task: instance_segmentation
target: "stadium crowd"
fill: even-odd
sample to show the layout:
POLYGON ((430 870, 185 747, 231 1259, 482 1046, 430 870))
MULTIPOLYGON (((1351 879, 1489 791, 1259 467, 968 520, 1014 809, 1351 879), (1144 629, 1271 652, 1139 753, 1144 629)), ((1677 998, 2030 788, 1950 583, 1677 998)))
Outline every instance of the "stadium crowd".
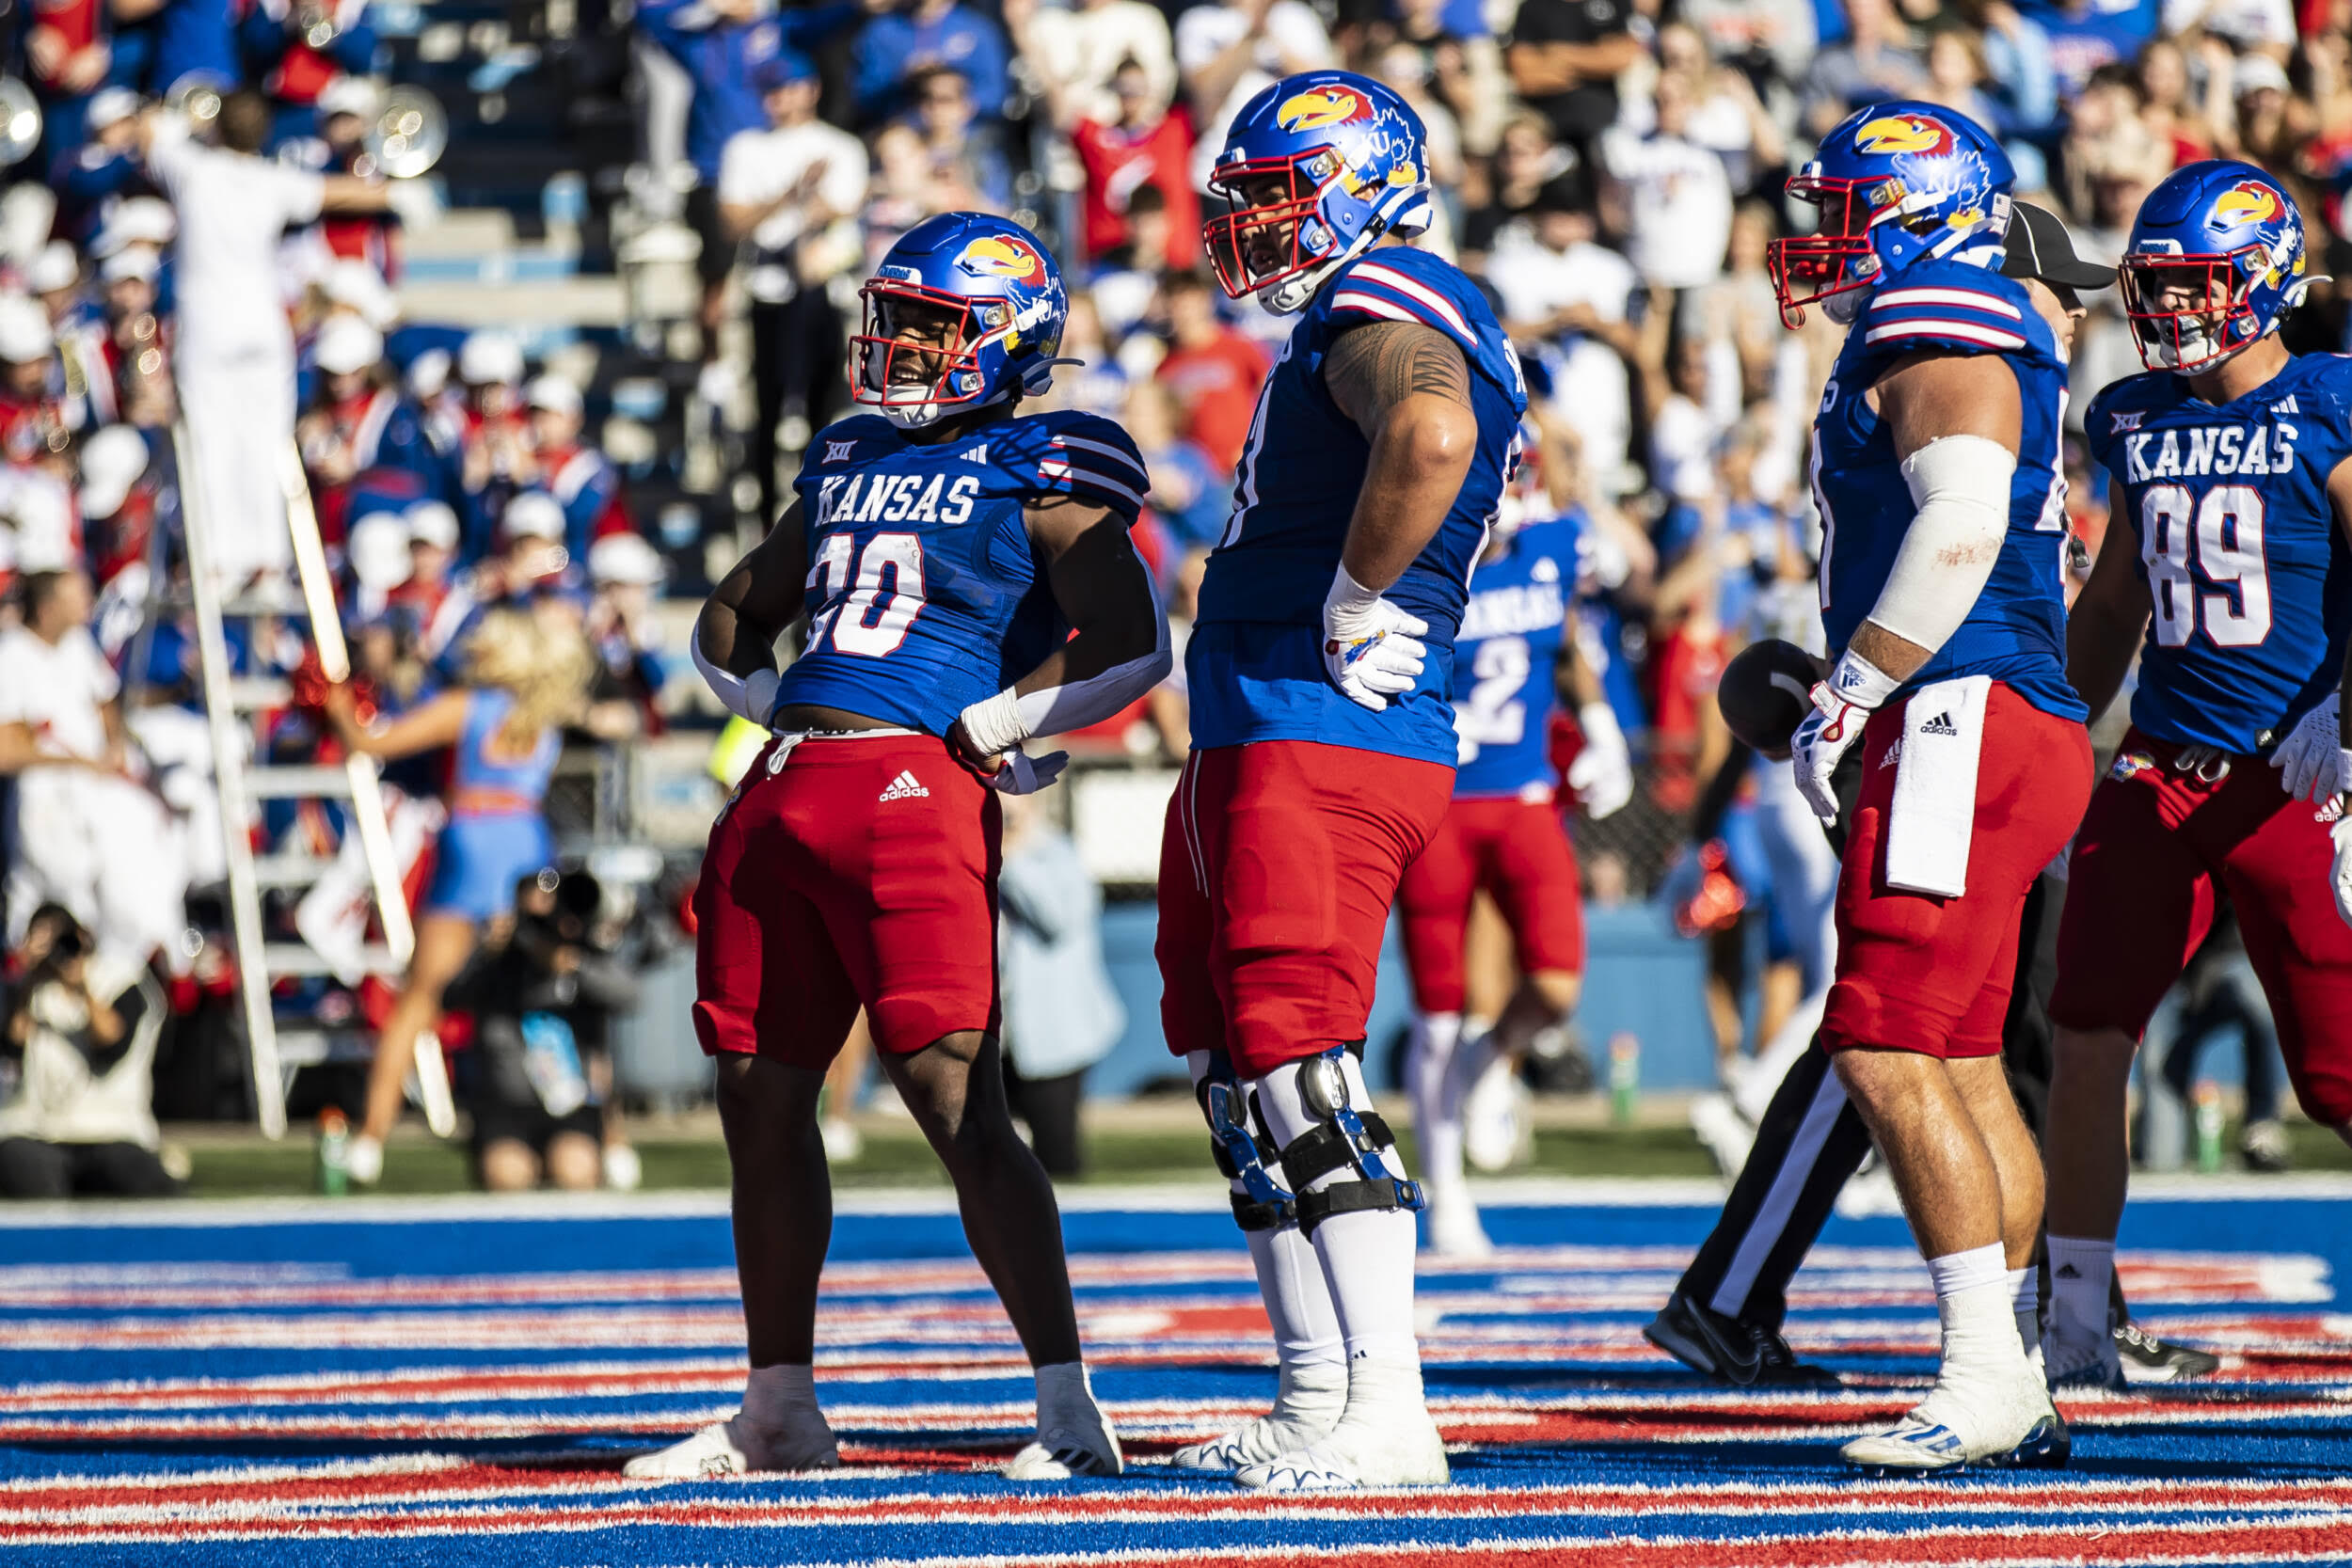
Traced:
MULTIPOLYGON (((2063 215, 2084 254, 2111 261, 2141 197, 2173 166, 2206 155, 2249 158, 2278 176, 2302 205, 2325 273, 2343 268, 2342 190, 2352 178, 2352 6, 2330 0, 853 0, 780 10, 760 0, 645 0, 630 21, 648 90, 647 157, 673 160, 699 251, 706 400, 742 410, 739 459, 771 516, 814 431, 848 406, 843 366, 866 269, 907 228, 951 209, 1009 213, 1053 238, 1075 288, 1057 402, 1112 416, 1136 436, 1154 481, 1138 536, 1180 627, 1285 323, 1223 299, 1199 245, 1204 176, 1233 109, 1282 72, 1340 64, 1394 87, 1428 124, 1439 201, 1434 243, 1487 288, 1529 372, 1539 437, 1520 504, 1583 512, 1593 526, 1577 639, 1645 764, 1641 810, 1580 831, 1597 902, 1645 894, 1731 750, 1709 693, 1738 646, 1766 635, 1818 640, 1804 436, 1840 332, 1821 318, 1784 331, 1765 270, 1766 245, 1789 221, 1780 186, 1820 133, 1860 103, 1899 93, 1949 105, 1996 128, 2021 172, 2020 197, 2063 215), (723 326, 739 311, 750 331, 748 399, 722 363, 723 326)), ((360 177, 383 84, 366 0, 70 0, 19 17, 8 67, 41 103, 44 132, 0 201, 0 761, 16 781, 7 906, 11 950, 51 904, 88 933, 90 975, 203 977, 183 898, 219 879, 189 619, 169 596, 182 496, 169 439, 186 321, 210 302, 174 260, 184 223, 149 150, 161 103, 198 84, 226 94, 224 123, 262 112, 261 154, 300 169, 360 177)), ((590 429, 586 388, 530 362, 516 338, 404 319, 401 214, 312 199, 284 234, 276 275, 235 283, 288 318, 299 351, 294 432, 373 701, 397 714, 467 683, 486 626, 510 610, 578 689, 535 709, 575 735, 618 741, 658 727, 661 668, 650 608, 666 572, 590 429)), ((2137 362, 2110 293, 2095 302, 2074 356, 2074 405, 2137 362)), ((1184 734, 1182 676, 1114 732, 1114 744, 1180 754, 1184 734)), ((2344 295, 2324 280, 2288 327, 2300 347, 2346 347, 2344 295)), ((2069 506, 2086 552, 2100 541, 2104 478, 2075 460, 2069 506)), ((269 748, 307 755, 336 728, 317 705, 280 715, 269 748)), ((421 807, 452 793, 431 767, 395 766, 393 778, 421 807)), ((254 672, 297 663, 261 632, 232 650, 254 672)), ((289 809, 267 824, 272 846, 334 829, 289 809)))

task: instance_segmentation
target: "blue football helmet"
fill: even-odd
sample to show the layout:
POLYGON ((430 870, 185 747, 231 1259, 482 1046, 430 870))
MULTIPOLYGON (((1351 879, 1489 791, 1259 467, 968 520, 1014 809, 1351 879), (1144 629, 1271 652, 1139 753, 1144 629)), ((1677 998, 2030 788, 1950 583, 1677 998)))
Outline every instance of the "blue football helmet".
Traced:
POLYGON ((861 405, 873 406, 900 428, 919 429, 951 413, 1048 389, 1058 349, 1068 316, 1068 296, 1057 266, 1042 243, 1030 230, 1000 217, 951 212, 929 218, 899 237, 860 292, 865 330, 853 338, 852 398, 861 405))
POLYGON ((2210 159, 2179 168, 2153 189, 2137 214, 2120 269, 2124 306, 2142 361, 2148 368, 2189 372, 2211 369, 2271 333, 2316 278, 2309 274, 2304 225, 2295 201, 2274 179, 2252 165, 2210 159))
POLYGON ((1804 305, 1821 300, 1834 320, 1851 321, 1866 296, 1855 294, 1920 261, 1950 256, 1997 269, 2011 214, 2013 165, 1994 137, 1969 119, 1938 105, 1898 100, 1867 107, 1849 117, 1823 139, 1814 159, 1787 182, 1789 197, 1817 205, 1822 216, 1816 234, 1775 240, 1770 247, 1768 266, 1786 325, 1801 325, 1804 305))
POLYGON ((1261 91, 1241 109, 1228 131, 1208 186, 1228 210, 1204 223, 1203 239, 1220 283, 1232 299, 1254 293, 1268 310, 1285 314, 1303 309, 1331 272, 1391 231, 1413 234, 1428 227, 1430 181, 1424 127, 1416 112, 1391 88, 1352 72, 1326 70, 1288 76, 1261 91))

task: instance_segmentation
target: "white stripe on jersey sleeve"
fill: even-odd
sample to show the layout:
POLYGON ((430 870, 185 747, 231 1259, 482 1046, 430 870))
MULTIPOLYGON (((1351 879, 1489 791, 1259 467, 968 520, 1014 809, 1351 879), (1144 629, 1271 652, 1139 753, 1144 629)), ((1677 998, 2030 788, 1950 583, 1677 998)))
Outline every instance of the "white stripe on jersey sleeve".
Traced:
POLYGON ((1865 337, 1866 343, 1874 343, 1887 338, 1920 336, 1956 338, 2002 349, 2019 349, 2026 346, 2026 340, 2019 334, 1967 322, 1924 319, 1893 324, 1869 330, 1865 337))
POLYGON ((1089 468, 1072 467, 1067 461, 1049 459, 1040 467, 1041 479, 1050 482, 1057 481, 1067 483, 1082 482, 1089 486, 1125 499, 1140 510, 1146 505, 1144 497, 1124 483, 1089 468))
POLYGON ((1343 291, 1332 296, 1334 309, 1351 309, 1386 319, 1421 325, 1430 325, 1423 318, 1394 303, 1373 295, 1343 291))
POLYGON ((1377 263, 1364 262, 1349 273, 1349 279, 1368 281, 1397 292, 1435 311, 1453 330, 1473 344, 1477 341, 1476 336, 1454 306, 1441 295, 1406 274, 1377 263))
POLYGON ((1068 435, 1057 435, 1048 444, 1052 446, 1080 450, 1111 458, 1139 477, 1149 478, 1141 463, 1129 453, 1112 445, 1068 435))
POLYGON ((1922 286, 1881 292, 1871 299, 1871 310, 1914 306, 1944 306, 1976 309, 2014 320, 2022 320, 2021 310, 2013 304, 1991 294, 1964 289, 1922 286))

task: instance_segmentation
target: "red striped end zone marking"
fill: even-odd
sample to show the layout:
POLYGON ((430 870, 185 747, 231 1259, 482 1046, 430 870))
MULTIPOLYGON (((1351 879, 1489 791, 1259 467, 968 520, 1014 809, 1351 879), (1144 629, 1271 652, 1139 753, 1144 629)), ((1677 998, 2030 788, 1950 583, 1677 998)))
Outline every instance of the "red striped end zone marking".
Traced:
MULTIPOLYGON (((0 1493, 0 1541, 22 1545, 60 1545, 130 1542, 575 1530, 646 1526, 788 1529, 921 1525, 1147 1525, 1156 1521, 1536 1518, 1567 1514, 1631 1519, 1831 1513, 1860 1509, 1919 1519, 1919 1530, 1872 1538, 1911 1540, 1961 1527, 1927 1523, 1931 1516, 2055 1508, 2143 1515, 2226 1513, 2233 1538, 2250 1528, 2330 1530, 2351 1545, 2352 1481, 2211 1483, 2158 1489, 2121 1482, 2026 1482, 2014 1485, 1856 1481, 1848 1484, 1474 1487, 1316 1496, 1257 1495, 1225 1488, 1149 1492, 1113 1487, 1016 1495, 743 1497, 709 1495, 774 1484, 771 1481, 706 1482, 694 1497, 650 1497, 656 1484, 473 1465, 435 1474, 334 1477, 240 1486, 166 1484, 143 1488, 128 1502, 121 1487, 62 1482, 32 1495, 14 1487, 0 1493), (528 1497, 530 1504, 467 1507, 528 1497)), ((2175 1528, 2159 1519, 2075 1527, 2073 1536, 2175 1528)), ((1375 1560, 1392 1548, 1343 1548, 1349 1561, 1375 1560)), ((2203 1521, 2207 1541, 2220 1521, 2203 1521)))

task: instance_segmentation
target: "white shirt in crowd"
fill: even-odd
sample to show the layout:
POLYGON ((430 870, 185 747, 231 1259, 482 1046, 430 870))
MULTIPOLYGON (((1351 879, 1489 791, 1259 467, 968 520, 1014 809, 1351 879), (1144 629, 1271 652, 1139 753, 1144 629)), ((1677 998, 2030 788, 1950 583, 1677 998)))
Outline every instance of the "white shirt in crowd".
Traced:
MULTIPOLYGON (((1301 0, 1273 0, 1250 66, 1240 73, 1220 105, 1203 119, 1202 135, 1195 150, 1192 173, 1196 185, 1205 190, 1231 121, 1250 98, 1271 84, 1285 68, 1295 71, 1323 68, 1336 64, 1327 32, 1317 13, 1301 0)), ((1176 63, 1187 76, 1197 73, 1248 33, 1248 19, 1234 6, 1199 5, 1178 18, 1175 34, 1176 63)))
POLYGON ((313 222, 320 214, 325 190, 323 176, 257 157, 202 146, 167 119, 157 125, 146 166, 171 199, 179 220, 173 276, 178 307, 176 356, 183 368, 199 370, 235 360, 267 358, 293 364, 294 341, 283 302, 275 288, 280 242, 286 230, 313 222))
POLYGON ((119 692, 119 681, 87 628, 73 627, 54 647, 20 626, 0 633, 0 723, 24 722, 32 729, 38 748, 48 754, 103 761, 107 748, 103 706, 119 692))
MULTIPOLYGON (((868 158, 864 144, 853 135, 814 119, 801 125, 739 133, 724 145, 717 196, 723 206, 766 206, 792 191, 811 169, 822 166, 816 197, 842 221, 853 219, 865 203, 868 183, 868 158)), ((762 251, 779 252, 803 238, 806 222, 799 203, 788 203, 773 213, 754 230, 751 241, 762 251)), ((794 286, 778 264, 755 264, 748 283, 754 297, 772 304, 790 298, 794 286)), ((859 255, 854 245, 839 253, 844 263, 859 255)))
MULTIPOLYGON (((1541 245, 1523 225, 1514 223, 1501 230, 1489 258, 1486 277, 1503 302, 1507 319, 1536 322, 1572 305, 1588 305, 1604 323, 1623 322, 1639 278, 1623 256, 1590 241, 1556 252, 1541 245)), ((1555 371, 1553 410, 1577 432, 1586 456, 1587 471, 1605 488, 1613 491, 1629 454, 1631 433, 1630 388, 1626 364, 1613 349, 1593 338, 1578 336, 1562 347, 1555 371)))
POLYGON ((1640 136, 1615 127, 1602 136, 1602 158, 1609 174, 1628 186, 1629 212, 1629 253, 1643 277, 1652 284, 1678 290, 1703 286, 1719 277, 1727 248, 1733 206, 1729 182, 1721 156, 1691 140, 1661 135, 1640 136))
POLYGON ((1123 61, 1132 58, 1143 69, 1157 104, 1171 103, 1178 85, 1168 25, 1162 12, 1145 0, 1107 0, 1104 3, 1063 9, 1040 8, 1028 29, 1029 61, 1048 80, 1070 85, 1078 113, 1105 124, 1117 119, 1119 104, 1108 85, 1123 61))

